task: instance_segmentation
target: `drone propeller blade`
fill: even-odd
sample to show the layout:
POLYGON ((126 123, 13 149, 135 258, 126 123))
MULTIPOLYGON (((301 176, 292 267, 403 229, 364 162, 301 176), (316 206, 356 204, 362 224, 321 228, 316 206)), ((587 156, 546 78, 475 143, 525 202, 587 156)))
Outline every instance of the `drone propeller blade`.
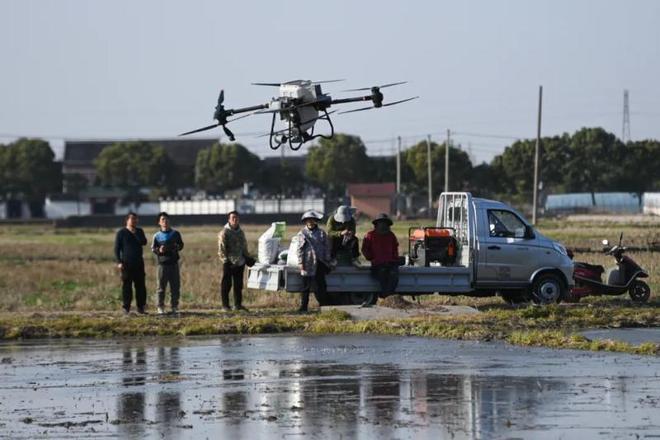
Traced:
POLYGON ((233 133, 224 125, 222 125, 222 128, 225 134, 226 134, 230 141, 235 141, 235 137, 233 133))
POLYGON ((365 107, 351 110, 345 111, 338 113, 339 114, 343 114, 355 112, 369 110, 376 108, 377 107, 369 106, 367 107, 365 107))
POLYGON ((344 79, 337 79, 333 80, 329 80, 317 81, 313 81, 312 84, 322 84, 326 83, 341 82, 346 80, 344 79))
POLYGON ((382 105, 382 107, 390 106, 413 100, 419 98, 419 96, 414 96, 416 97, 413 97, 397 101, 385 104, 382 105))
POLYGON ((224 100, 224 90, 221 90, 218 99, 218 105, 221 106, 223 104, 224 100))
POLYGON ((380 88, 385 88, 398 85, 406 84, 408 82, 406 81, 401 81, 403 82, 398 82, 386 84, 385 85, 377 86, 380 88))
POLYGON ((209 130, 213 128, 217 127, 221 124, 217 124, 217 123, 212 125, 194 130, 177 135, 179 136, 183 136, 195 133, 204 131, 209 130))
MULTIPOLYGON (((394 86, 404 84, 408 82, 406 81, 401 81, 403 82, 398 82, 386 84, 378 86, 373 86, 379 89, 394 86)), ((361 88, 344 90, 341 92, 351 92, 364 91, 368 91, 372 89, 374 87, 365 87, 361 88)))
MULTIPOLYGON (((391 106, 394 105, 420 98, 417 96, 413 97, 385 104, 384 103, 381 107, 391 106)), ((374 109, 378 108, 379 107, 370 106, 368 107, 364 107, 356 109, 341 112, 338 114, 343 114, 374 109)))
POLYGON ((259 83, 251 83, 252 85, 263 86, 272 86, 277 87, 281 86, 281 83, 263 83, 257 82, 259 83))

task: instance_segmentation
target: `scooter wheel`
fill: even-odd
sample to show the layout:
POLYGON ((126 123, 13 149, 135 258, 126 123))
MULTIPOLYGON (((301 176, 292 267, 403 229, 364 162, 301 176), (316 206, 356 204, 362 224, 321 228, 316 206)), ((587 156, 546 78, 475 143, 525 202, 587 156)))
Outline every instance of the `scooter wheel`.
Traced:
POLYGON ((650 292, 651 294, 650 288, 646 282, 640 280, 636 280, 632 285, 629 290, 629 294, 631 298, 634 302, 643 303, 647 302, 650 297, 650 292))

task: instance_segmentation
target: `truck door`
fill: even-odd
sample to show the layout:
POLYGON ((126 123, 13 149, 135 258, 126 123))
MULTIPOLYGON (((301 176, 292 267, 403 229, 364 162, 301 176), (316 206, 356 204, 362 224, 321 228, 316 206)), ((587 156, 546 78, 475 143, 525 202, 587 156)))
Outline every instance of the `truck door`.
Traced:
POLYGON ((485 265, 479 267, 481 281, 494 284, 505 284, 510 285, 525 284, 529 281, 530 269, 536 267, 533 241, 527 235, 528 228, 525 223, 513 212, 503 209, 488 209, 486 213, 488 232, 484 236, 481 251, 486 253, 485 265))

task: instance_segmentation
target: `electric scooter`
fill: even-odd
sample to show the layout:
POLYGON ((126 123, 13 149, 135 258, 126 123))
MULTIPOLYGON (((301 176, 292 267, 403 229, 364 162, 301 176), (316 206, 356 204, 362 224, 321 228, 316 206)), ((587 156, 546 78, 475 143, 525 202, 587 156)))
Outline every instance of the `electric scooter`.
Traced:
POLYGON ((575 286, 569 294, 568 300, 577 302, 585 296, 608 295, 620 295, 628 292, 633 302, 644 303, 648 301, 651 291, 647 283, 638 278, 648 278, 648 272, 642 268, 631 258, 625 254, 626 249, 622 244, 623 233, 621 233, 619 243, 610 248, 608 240, 603 240, 604 252, 608 255, 612 255, 615 259, 617 265, 606 270, 603 266, 589 264, 585 262, 574 262, 574 274, 575 286), (607 282, 603 283, 602 276, 605 272, 607 282))

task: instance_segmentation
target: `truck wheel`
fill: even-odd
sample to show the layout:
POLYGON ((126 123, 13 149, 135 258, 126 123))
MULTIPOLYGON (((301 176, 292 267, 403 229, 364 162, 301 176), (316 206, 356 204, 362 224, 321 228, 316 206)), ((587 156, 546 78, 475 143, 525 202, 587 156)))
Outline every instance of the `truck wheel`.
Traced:
POLYGON ((629 290, 629 294, 631 298, 634 302, 643 303, 647 302, 650 296, 650 288, 646 282, 639 280, 635 280, 629 290))
POLYGON ((565 295, 564 289, 565 290, 563 281, 560 276, 553 273, 545 273, 537 277, 532 285, 531 296, 535 304, 550 304, 559 302, 565 295))

